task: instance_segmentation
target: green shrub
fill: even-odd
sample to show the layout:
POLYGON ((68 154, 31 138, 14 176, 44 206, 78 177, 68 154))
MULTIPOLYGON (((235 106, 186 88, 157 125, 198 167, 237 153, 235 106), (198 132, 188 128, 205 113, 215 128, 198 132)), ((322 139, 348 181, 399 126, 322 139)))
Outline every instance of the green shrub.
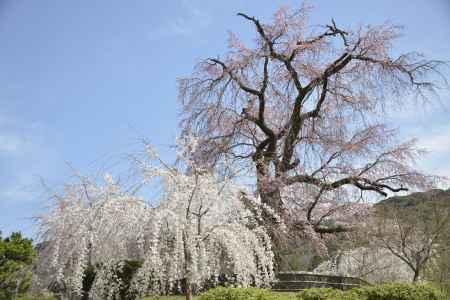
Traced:
POLYGON ((274 293, 269 290, 256 288, 232 288, 218 287, 201 294, 198 298, 198 300, 287 300, 296 299, 288 293, 283 294, 281 293, 274 293))
POLYGON ((365 287, 352 290, 351 292, 361 296, 362 299, 367 300, 438 300, 442 299, 441 293, 436 289, 429 285, 396 284, 385 284, 381 285, 365 287))
POLYGON ((297 299, 302 300, 315 300, 344 299, 344 292, 340 290, 336 289, 328 288, 310 288, 312 289, 307 289, 302 291, 297 294, 297 299))
POLYGON ((296 300, 296 294, 292 292, 272 292, 272 293, 273 298, 270 299, 283 300, 296 300))
POLYGON ((442 300, 444 299, 438 290, 429 285, 393 284, 386 284, 384 285, 370 286, 358 288, 346 291, 342 291, 337 289, 325 288, 317 288, 309 289, 299 292, 295 296, 289 293, 276 293, 266 289, 250 288, 230 288, 220 287, 207 291, 199 296, 197 300, 291 300, 295 299, 300 300, 442 300))
POLYGON ((438 290, 429 285, 394 284, 385 284, 383 285, 369 286, 346 291, 342 291, 334 289, 324 288, 310 289, 299 292, 297 295, 297 300, 440 300, 444 299, 438 290))

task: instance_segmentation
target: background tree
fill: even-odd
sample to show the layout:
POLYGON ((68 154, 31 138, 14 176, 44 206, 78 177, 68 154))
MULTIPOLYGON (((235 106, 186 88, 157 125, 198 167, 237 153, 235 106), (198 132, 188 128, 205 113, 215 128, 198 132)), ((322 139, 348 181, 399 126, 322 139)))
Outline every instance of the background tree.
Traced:
POLYGON ((377 214, 375 222, 374 243, 379 247, 386 249, 403 261, 412 271, 413 275, 411 279, 414 283, 421 278, 424 271, 430 261, 439 257, 441 253, 445 253, 448 246, 446 243, 450 226, 450 211, 448 205, 432 199, 411 207, 388 206, 384 205, 377 207, 377 214))
POLYGON ((22 237, 21 233, 15 231, 10 237, 2 238, 0 233, 0 298, 5 300, 14 298, 26 292, 30 286, 31 282, 31 265, 36 255, 36 252, 32 244, 32 240, 22 237))
POLYGON ((438 246, 442 249, 437 250, 437 255, 433 258, 427 266, 423 276, 427 281, 431 282, 437 286, 448 297, 450 297, 450 250, 448 246, 450 243, 450 234, 448 231, 443 239, 442 244, 438 246))
POLYGON ((187 154, 199 164, 230 174, 240 170, 247 174, 256 175, 256 190, 262 201, 277 212, 290 217, 290 224, 311 236, 346 231, 348 226, 330 221, 336 212, 357 213, 363 207, 349 205, 367 193, 384 196, 391 192, 405 191, 409 188, 424 189, 432 186, 438 178, 423 174, 413 167, 414 160, 422 154, 413 140, 398 143, 396 131, 383 124, 384 108, 409 104, 405 100, 417 96, 423 98, 436 87, 435 79, 442 79, 439 72, 442 62, 423 58, 420 54, 412 52, 395 56, 391 54, 393 42, 400 35, 399 28, 388 23, 377 26, 363 26, 353 29, 341 29, 334 20, 326 26, 312 26, 308 24, 309 7, 304 6, 298 10, 281 9, 276 12, 272 23, 264 23, 256 18, 242 13, 237 15, 254 26, 256 33, 255 43, 250 47, 231 33, 229 37, 229 51, 221 57, 208 58, 198 64, 192 76, 179 80, 179 96, 183 109, 181 140, 189 141, 195 136, 196 142, 195 152, 186 147, 187 154))
POLYGON ((315 272, 325 272, 360 277, 372 283, 407 282, 420 280, 434 282, 445 291, 447 283, 450 229, 450 190, 445 191, 436 189, 425 192, 414 193, 409 195, 391 197, 374 205, 371 215, 353 232, 353 238, 347 241, 346 246, 341 248, 336 255, 316 268, 315 272))

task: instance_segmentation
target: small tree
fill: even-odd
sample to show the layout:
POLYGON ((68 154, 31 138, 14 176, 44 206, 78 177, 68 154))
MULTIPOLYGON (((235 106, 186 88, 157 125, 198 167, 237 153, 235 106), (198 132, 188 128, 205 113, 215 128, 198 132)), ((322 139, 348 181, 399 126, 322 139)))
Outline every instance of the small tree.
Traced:
POLYGON ((433 281, 445 288, 445 279, 448 272, 448 242, 450 235, 450 213, 447 192, 440 190, 434 190, 424 193, 417 193, 402 197, 392 197, 373 206, 372 212, 353 233, 354 237, 347 246, 348 249, 342 250, 331 259, 321 264, 315 271, 320 272, 328 272, 360 277, 374 283, 403 282, 416 281, 420 279, 433 281))
POLYGON ((428 263, 434 258, 439 257, 440 252, 446 250, 447 247, 443 247, 444 237, 449 233, 450 219, 450 212, 447 206, 442 205, 432 197, 428 200, 412 207, 401 207, 393 205, 382 205, 378 210, 374 227, 374 233, 372 236, 376 245, 389 251, 407 265, 412 271, 412 282, 417 282, 421 276, 428 263))

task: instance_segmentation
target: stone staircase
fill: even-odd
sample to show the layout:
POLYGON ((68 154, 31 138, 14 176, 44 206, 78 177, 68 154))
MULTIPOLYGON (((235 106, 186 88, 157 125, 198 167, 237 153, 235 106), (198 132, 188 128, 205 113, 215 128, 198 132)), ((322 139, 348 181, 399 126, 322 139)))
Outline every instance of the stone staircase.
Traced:
POLYGON ((345 290, 364 285, 367 285, 367 283, 359 278, 339 276, 329 275, 314 274, 301 272, 280 272, 277 276, 277 281, 274 282, 272 286, 272 290, 283 292, 296 292, 303 289, 314 288, 335 288, 345 290))

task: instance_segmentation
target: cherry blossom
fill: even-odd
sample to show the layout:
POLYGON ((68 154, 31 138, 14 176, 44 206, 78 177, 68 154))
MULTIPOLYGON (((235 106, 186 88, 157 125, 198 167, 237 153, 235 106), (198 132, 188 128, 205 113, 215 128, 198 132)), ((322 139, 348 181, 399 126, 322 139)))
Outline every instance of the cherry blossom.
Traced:
POLYGON ((273 279, 274 270, 271 240, 258 218, 264 210, 260 204, 247 194, 245 190, 226 178, 222 178, 191 165, 183 172, 165 164, 151 147, 147 147, 145 159, 136 161, 143 185, 156 181, 163 189, 155 207, 150 206, 148 201, 129 193, 108 174, 102 184, 80 176, 80 182, 66 186, 64 193, 56 196, 56 203, 49 213, 38 218, 43 246, 36 272, 43 286, 57 285, 69 296, 81 296, 83 279, 87 266, 96 267, 96 276, 89 294, 92 299, 115 299, 124 285, 116 273, 125 260, 136 260, 144 262, 132 280, 129 294, 137 296, 165 294, 181 290, 183 285, 188 299, 195 292, 203 289, 205 284, 217 284, 219 276, 225 276, 231 283, 241 286, 268 286, 273 279))

